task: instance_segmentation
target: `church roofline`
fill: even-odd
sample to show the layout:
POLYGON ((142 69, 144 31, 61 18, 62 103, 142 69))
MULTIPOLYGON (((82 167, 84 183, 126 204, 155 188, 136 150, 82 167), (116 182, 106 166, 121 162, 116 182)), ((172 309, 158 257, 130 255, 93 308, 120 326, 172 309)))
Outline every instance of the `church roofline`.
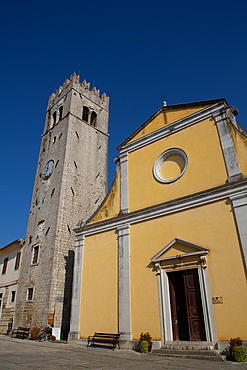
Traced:
POLYGON ((220 102, 224 102, 227 108, 228 104, 225 98, 219 98, 217 99, 213 99, 209 100, 199 101, 187 103, 183 103, 171 105, 164 106, 160 108, 149 118, 140 126, 130 135, 119 145, 116 149, 120 151, 123 146, 127 143, 154 119, 158 114, 162 112, 167 111, 174 109, 185 108, 195 106, 208 105, 212 105, 220 102))

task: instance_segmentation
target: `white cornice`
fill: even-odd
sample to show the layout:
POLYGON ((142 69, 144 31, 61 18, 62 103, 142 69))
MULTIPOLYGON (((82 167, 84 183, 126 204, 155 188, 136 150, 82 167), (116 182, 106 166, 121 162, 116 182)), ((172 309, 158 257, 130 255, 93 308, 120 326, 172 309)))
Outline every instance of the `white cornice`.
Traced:
POLYGON ((177 212, 222 200, 242 193, 246 193, 247 189, 247 180, 244 180, 236 184, 227 184, 198 193, 179 198, 168 202, 156 205, 117 217, 84 226, 84 228, 78 228, 74 230, 76 233, 75 241, 83 235, 87 236, 115 229, 126 223, 133 224, 145 221, 177 212))
POLYGON ((12 281, 0 284, 0 288, 3 288, 18 284, 18 280, 13 280, 15 281, 12 281))

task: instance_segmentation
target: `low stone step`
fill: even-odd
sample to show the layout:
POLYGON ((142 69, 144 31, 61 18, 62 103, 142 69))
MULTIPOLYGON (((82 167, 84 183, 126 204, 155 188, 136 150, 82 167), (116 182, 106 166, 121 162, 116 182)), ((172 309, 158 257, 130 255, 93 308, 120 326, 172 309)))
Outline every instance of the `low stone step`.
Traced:
POLYGON ((160 347, 163 349, 180 350, 192 350, 207 351, 211 351, 215 349, 212 347, 202 347, 204 346, 198 347, 200 346, 186 345, 188 346, 184 345, 186 346, 164 346, 160 347))
POLYGON ((168 354, 160 353, 156 353, 160 350, 155 350, 151 352, 153 353, 151 354, 156 355, 168 357, 184 358, 191 359, 195 359, 211 361, 226 361, 226 356, 218 355, 213 355, 215 356, 210 355, 206 355, 200 354, 201 355, 195 354, 191 354, 193 355, 187 354, 182 354, 166 353, 168 354))
POLYGON ((218 350, 203 350, 193 349, 195 350, 189 349, 176 349, 160 348, 162 349, 152 351, 154 352, 154 351, 161 354, 171 354, 196 355, 216 356, 220 355, 218 350))
POLYGON ((162 347, 162 348, 171 349, 180 349, 197 350, 195 349, 202 350, 213 350, 214 348, 214 346, 212 342, 200 341, 173 341, 171 342, 165 342, 165 343, 162 347))

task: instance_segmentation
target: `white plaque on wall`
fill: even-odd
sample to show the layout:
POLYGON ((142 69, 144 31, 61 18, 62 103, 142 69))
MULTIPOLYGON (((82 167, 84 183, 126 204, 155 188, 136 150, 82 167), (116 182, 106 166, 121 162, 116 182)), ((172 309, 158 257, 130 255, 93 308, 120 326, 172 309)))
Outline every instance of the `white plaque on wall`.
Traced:
POLYGON ((60 340, 60 328, 53 328, 52 331, 52 335, 56 337, 56 340, 60 340))

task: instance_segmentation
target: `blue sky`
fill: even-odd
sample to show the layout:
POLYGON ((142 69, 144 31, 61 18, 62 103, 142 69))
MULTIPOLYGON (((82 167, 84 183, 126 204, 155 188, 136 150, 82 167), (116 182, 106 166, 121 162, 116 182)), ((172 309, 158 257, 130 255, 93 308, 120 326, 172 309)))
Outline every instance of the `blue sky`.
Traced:
POLYGON ((79 80, 85 79, 110 97, 109 144, 109 186, 113 178, 115 170, 114 158, 118 153, 115 148, 162 105, 162 96, 167 95, 166 100, 168 104, 174 104, 225 97, 230 105, 236 105, 240 112, 237 118, 240 124, 247 129, 247 121, 245 117, 247 77, 246 61, 247 57, 246 38, 247 34, 247 2, 243 0, 236 1, 175 1, 160 0, 152 1, 71 1, 16 1, 11 0, 2 2, 0 20, 1 42, 0 70, 1 76, 0 107, 1 111, 0 159, 1 163, 0 188, 0 247, 25 236, 35 174, 48 98, 74 71, 81 76, 79 80))

